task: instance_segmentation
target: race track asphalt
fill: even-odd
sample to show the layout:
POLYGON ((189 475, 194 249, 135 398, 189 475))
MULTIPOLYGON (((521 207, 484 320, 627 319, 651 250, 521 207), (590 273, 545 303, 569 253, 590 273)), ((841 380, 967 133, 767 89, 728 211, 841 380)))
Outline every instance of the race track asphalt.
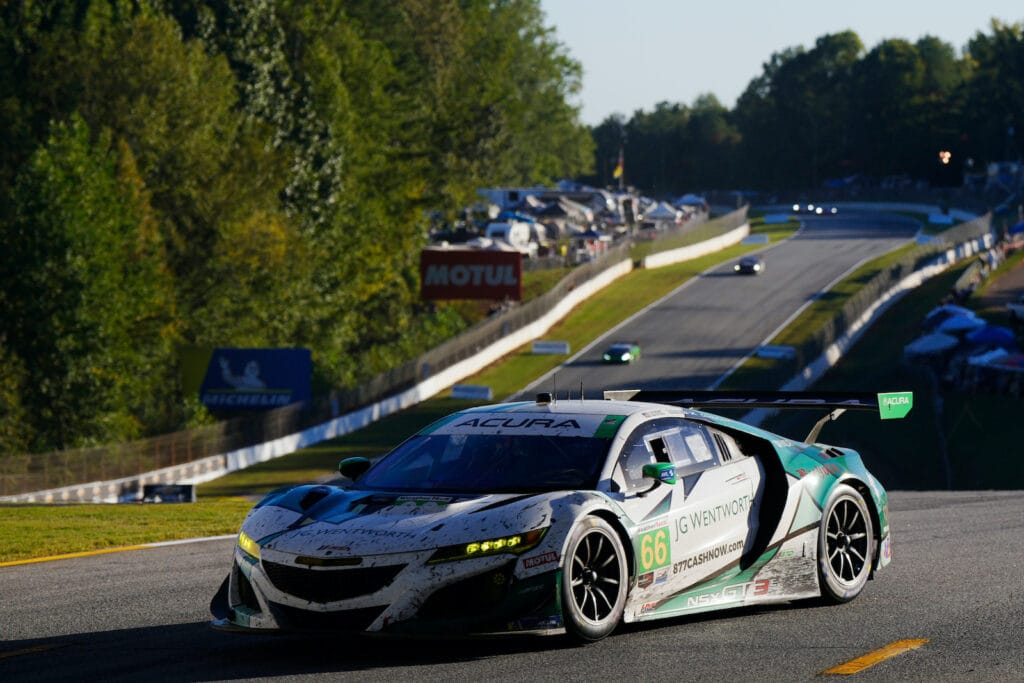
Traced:
POLYGON ((485 640, 402 640, 331 635, 250 636, 213 631, 208 625, 207 605, 228 568, 232 542, 221 540, 0 569, 0 681, 212 681, 257 680, 446 681, 741 680, 745 681, 816 680, 823 671, 902 639, 927 639, 925 645, 856 674, 856 681, 1024 681, 1024 650, 1020 647, 1024 623, 1024 561, 1019 547, 1024 528, 1024 498, 1017 492, 893 492, 890 501, 894 538, 893 563, 848 604, 833 606, 802 604, 732 610, 619 628, 609 639, 579 648, 559 638, 514 637, 485 640))
POLYGON ((807 218, 799 235, 761 251, 767 267, 760 275, 736 275, 731 261, 698 276, 648 310, 612 330, 552 373, 523 390, 519 397, 532 397, 534 393, 556 389, 560 397, 579 394, 581 383, 587 396, 598 396, 602 390, 620 388, 673 389, 708 389, 783 325, 793 314, 859 265, 910 241, 920 226, 917 221, 896 215, 849 211, 835 216, 807 218), (616 341, 637 341, 643 352, 639 362, 620 365, 603 364, 603 350, 616 341))

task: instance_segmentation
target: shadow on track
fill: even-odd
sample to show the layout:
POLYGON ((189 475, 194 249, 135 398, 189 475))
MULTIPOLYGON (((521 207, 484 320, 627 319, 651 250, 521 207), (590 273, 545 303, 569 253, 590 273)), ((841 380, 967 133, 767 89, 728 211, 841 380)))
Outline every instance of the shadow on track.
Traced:
POLYGON ((595 653, 615 645, 616 639, 635 634, 735 618, 765 612, 813 606, 805 602, 769 607, 753 607, 638 624, 623 624, 607 640, 582 647, 562 636, 549 637, 508 635, 483 638, 422 639, 322 633, 265 635, 234 634, 215 631, 205 622, 77 634, 52 638, 4 642, 0 649, 0 676, 3 680, 32 681, 85 680, 214 681, 285 677, 313 677, 329 674, 342 678, 386 680, 396 674, 421 676, 424 667, 438 667, 438 671, 452 671, 475 662, 524 655, 562 652, 566 657, 575 657, 593 648, 595 653))

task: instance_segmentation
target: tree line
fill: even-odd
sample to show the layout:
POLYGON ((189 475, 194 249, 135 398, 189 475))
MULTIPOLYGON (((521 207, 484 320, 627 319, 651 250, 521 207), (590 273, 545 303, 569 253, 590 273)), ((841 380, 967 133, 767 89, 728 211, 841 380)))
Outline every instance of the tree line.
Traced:
POLYGON ((711 95, 700 96, 691 104, 661 102, 652 110, 608 117, 592 130, 597 147, 595 171, 589 181, 610 185, 621 146, 625 153, 625 175, 630 184, 664 197, 700 188, 738 188, 775 191, 812 190, 831 180, 855 177, 877 182, 886 177, 901 176, 939 186, 959 185, 964 174, 984 173, 986 162, 1020 161, 1024 147, 1024 26, 992 20, 987 32, 978 31, 961 51, 934 37, 884 40, 869 50, 852 30, 821 36, 811 48, 795 47, 773 54, 730 110, 711 95), (939 151, 950 151, 949 164, 941 163, 939 151))
POLYGON ((465 323, 451 307, 425 307, 418 299, 418 254, 432 213, 450 217, 475 200, 477 187, 504 184, 545 184, 592 170, 594 142, 570 101, 580 86, 581 69, 546 26, 537 0, 98 0, 25 0, 0 4, 0 428, 0 453, 42 451, 125 440, 180 428, 204 419, 202 408, 181 390, 179 359, 183 346, 308 347, 314 351, 314 387, 347 386, 407 359, 463 328, 465 323))

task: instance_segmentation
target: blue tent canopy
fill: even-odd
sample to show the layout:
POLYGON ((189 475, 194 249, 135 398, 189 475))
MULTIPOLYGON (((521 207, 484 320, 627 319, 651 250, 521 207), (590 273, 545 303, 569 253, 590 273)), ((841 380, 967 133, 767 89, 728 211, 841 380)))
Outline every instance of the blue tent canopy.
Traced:
POLYGON ((967 334, 966 339, 973 344, 982 345, 998 346, 1004 348, 1016 348, 1016 342, 1015 334, 1008 328, 997 325, 986 325, 967 334))
POLYGON ((927 331, 932 331, 948 319, 958 316, 963 316, 974 317, 974 312, 967 308, 951 304, 944 304, 933 309, 928 313, 923 323, 923 328, 927 331))
POLYGON ((979 318, 973 316, 957 315, 946 319, 937 327, 937 331, 944 333, 964 333, 982 328, 986 326, 986 322, 979 318))

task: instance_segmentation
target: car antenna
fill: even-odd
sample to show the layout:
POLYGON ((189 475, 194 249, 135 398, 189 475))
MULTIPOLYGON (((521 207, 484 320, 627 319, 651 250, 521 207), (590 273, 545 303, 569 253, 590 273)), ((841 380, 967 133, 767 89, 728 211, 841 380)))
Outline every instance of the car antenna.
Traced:
POLYGON ((584 383, 582 379, 581 378, 580 385, 580 401, 582 402, 584 399, 584 383))
POLYGON ((557 372, 552 375, 553 388, 552 395, 552 403, 557 403, 557 372))

